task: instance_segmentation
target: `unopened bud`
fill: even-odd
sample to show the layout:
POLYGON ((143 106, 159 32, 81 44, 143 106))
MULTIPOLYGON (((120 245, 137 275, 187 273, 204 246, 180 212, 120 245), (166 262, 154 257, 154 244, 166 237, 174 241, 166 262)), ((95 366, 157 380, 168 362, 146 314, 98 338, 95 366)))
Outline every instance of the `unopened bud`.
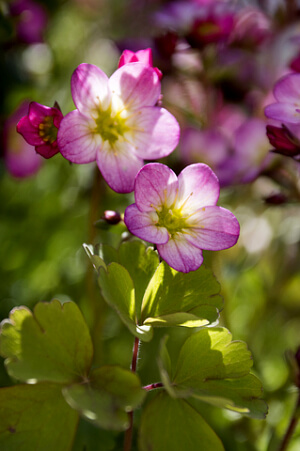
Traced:
POLYGON ((115 225, 119 223, 122 219, 120 213, 115 211, 109 210, 105 210, 102 219, 104 219, 107 223, 111 225, 115 225))

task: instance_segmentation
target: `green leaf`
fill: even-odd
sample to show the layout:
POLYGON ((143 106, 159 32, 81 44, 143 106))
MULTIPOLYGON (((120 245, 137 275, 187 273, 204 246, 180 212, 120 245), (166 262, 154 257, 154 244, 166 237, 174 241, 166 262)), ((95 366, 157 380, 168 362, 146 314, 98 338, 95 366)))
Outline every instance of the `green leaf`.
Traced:
POLYGON ((143 341, 149 341, 152 339, 153 333, 152 327, 148 325, 144 326, 145 325, 139 326, 137 323, 137 317, 135 299, 135 292, 133 282, 127 270, 118 263, 112 262, 107 266, 107 270, 100 268, 98 281, 103 297, 110 306, 115 309, 121 319, 131 332, 134 335, 143 341))
POLYGON ((172 365, 169 353, 166 345, 168 338, 166 334, 161 340, 159 348, 158 359, 157 359, 159 371, 160 372, 161 380, 165 388, 172 397, 177 397, 177 394, 172 387, 171 378, 172 365))
POLYGON ((97 254, 93 245, 89 245, 84 243, 83 246, 84 249, 90 260, 96 271, 97 271, 102 267, 106 268, 106 265, 103 259, 97 254))
POLYGON ((34 385, 18 385, 11 387, 0 389, 0 449, 7 451, 54 451, 67 451, 72 449, 72 444, 77 427, 78 419, 78 414, 75 410, 71 409, 65 401, 61 393, 61 386, 57 384, 45 383, 41 383, 34 385))
POLYGON ((223 305, 222 299, 219 294, 220 286, 211 271, 202 266, 198 270, 186 274, 178 272, 171 268, 163 261, 157 269, 148 286, 143 299, 142 308, 142 318, 143 324, 150 324, 153 326, 174 326, 197 327, 204 326, 218 320, 219 312, 223 305))
POLYGON ((136 309, 137 319, 140 320, 142 300, 146 289, 159 264, 159 258, 157 252, 150 247, 146 248, 144 244, 140 241, 132 241, 130 242, 124 242, 119 249, 119 263, 126 268, 130 275, 134 284, 136 309))
POLYGON ((142 414, 139 438, 139 451, 181 451, 185 450, 192 451, 212 451, 224 451, 224 448, 220 440, 211 428, 204 420, 200 414, 184 400, 180 399, 172 399, 166 393, 162 393, 157 396, 147 405, 142 414))
MULTIPOLYGON (((231 341, 231 334, 226 328, 205 328, 192 335, 186 340, 181 348, 173 378, 168 371, 169 379, 164 375, 165 387, 170 396, 183 398, 191 396, 217 406, 222 407, 242 413, 255 418, 264 418, 267 412, 267 407, 264 401, 260 399, 262 395, 262 387, 260 381, 253 375, 249 373, 252 366, 252 357, 245 343, 238 341, 231 341)), ((161 373, 166 370, 161 360, 159 365, 161 373)))
POLYGON ((93 347, 88 328, 78 307, 74 302, 68 302, 61 304, 57 299, 47 303, 40 302, 35 307, 33 313, 25 307, 17 307, 11 311, 9 320, 4 320, 1 325, 0 344, 0 354, 6 358, 5 363, 9 375, 23 381, 49 381, 63 383, 70 383, 86 377, 90 368, 93 352, 93 347))
POLYGON ((141 404, 146 394, 145 390, 142 389, 140 381, 137 375, 130 371, 117 366, 104 366, 92 371, 89 380, 82 384, 74 384, 63 389, 64 396, 69 405, 80 412, 85 418, 102 428, 116 430, 125 430, 129 427, 128 413, 141 404))

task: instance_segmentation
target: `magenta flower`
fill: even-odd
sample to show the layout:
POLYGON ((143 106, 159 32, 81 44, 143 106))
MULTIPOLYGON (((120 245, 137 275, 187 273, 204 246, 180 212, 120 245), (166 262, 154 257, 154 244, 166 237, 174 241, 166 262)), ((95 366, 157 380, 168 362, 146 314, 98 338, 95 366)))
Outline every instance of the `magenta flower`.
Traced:
POLYGON ((9 11, 12 17, 16 17, 16 34, 18 39, 22 42, 31 44, 34 43, 43 42, 43 37, 46 27, 48 20, 48 15, 46 10, 40 2, 36 2, 32 0, 15 0, 9 3, 9 11))
POLYGON ((33 175, 38 172, 41 167, 43 160, 35 151, 33 147, 26 142, 16 131, 16 126, 21 117, 28 111, 29 101, 24 101, 19 106, 7 119, 4 124, 3 131, 3 139, 4 159, 5 165, 8 171, 13 177, 20 178, 26 178, 33 175))
POLYGON ((239 236, 239 223, 233 214, 229 211, 216 205, 219 197, 219 183, 215 174, 207 165, 199 163, 188 166, 179 174, 178 178, 170 168, 160 163, 150 163, 143 167, 137 175, 135 183, 135 203, 127 207, 125 211, 124 221, 130 232, 142 239, 156 244, 160 255, 175 271, 188 272, 198 269, 203 261, 202 250, 221 250, 229 248, 235 244, 239 236))
POLYGON ((266 129, 267 131, 267 136, 272 146, 274 147, 273 152, 298 159, 300 154, 300 140, 295 136, 291 132, 287 127, 283 125, 282 127, 276 127, 272 125, 267 125, 266 129))
POLYGON ((265 109, 265 114, 268 118, 280 121, 280 122, 288 124, 295 124, 300 125, 300 74, 296 73, 292 73, 285 76, 280 79, 276 84, 273 91, 274 96, 277 102, 267 106, 265 109))
POLYGON ((57 134, 59 126, 63 116, 59 108, 55 107, 48 107, 32 101, 29 106, 28 114, 20 119, 17 125, 17 131, 21 134, 28 144, 34 146, 37 153, 47 159, 50 158, 59 152, 57 144, 57 134))
POLYGON ((162 76, 162 72, 157 68, 155 67, 154 69, 153 64, 152 50, 151 48, 147 48, 147 49, 140 50, 136 52, 134 52, 130 50, 124 50, 121 56, 119 61, 118 68, 122 67, 123 65, 135 62, 139 62, 145 65, 146 66, 153 68, 154 70, 157 74, 160 80, 161 80, 162 76))
POLYGON ((158 76, 153 69, 137 62, 121 66, 109 79, 103 71, 96 66, 88 64, 81 64, 72 75, 71 86, 73 99, 77 109, 67 114, 61 123, 58 135, 58 145, 63 156, 70 161, 83 164, 96 161, 103 176, 110 187, 117 192, 126 193, 133 191, 135 176, 144 163, 144 159, 150 160, 162 158, 170 154, 178 143, 180 130, 176 120, 166 109, 155 106, 160 94, 160 84, 158 76))

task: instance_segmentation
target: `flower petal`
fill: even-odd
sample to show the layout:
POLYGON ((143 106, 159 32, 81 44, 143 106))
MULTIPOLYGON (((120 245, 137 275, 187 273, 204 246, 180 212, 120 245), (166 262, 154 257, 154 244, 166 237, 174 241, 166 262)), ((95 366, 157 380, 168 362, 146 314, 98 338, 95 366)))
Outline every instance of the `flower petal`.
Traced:
POLYGON ((165 244, 158 244, 157 249, 161 257, 173 268, 178 271, 186 273, 192 271, 197 270, 201 265, 203 261, 202 251, 191 243, 186 240, 185 235, 181 233, 177 233, 177 234, 165 244))
POLYGON ((51 158, 52 157, 59 152, 57 145, 49 144, 43 143, 45 144, 41 145, 35 147, 36 153, 37 153, 47 159, 51 158))
POLYGON ((176 206, 178 208, 182 208, 183 216, 185 213, 189 214, 202 207, 216 204, 218 200, 220 191, 218 178, 209 166, 201 163, 189 165, 179 174, 178 179, 179 190, 178 194, 178 198, 176 206))
POLYGON ((104 178, 110 187, 115 191, 119 193, 128 193, 133 191, 135 177, 143 165, 143 160, 137 157, 132 151, 132 147, 125 142, 118 141, 114 144, 114 148, 110 147, 109 142, 104 142, 100 152, 97 153, 97 164, 104 178))
POLYGON ((154 106, 159 97, 161 88, 159 79, 154 69, 138 62, 135 63, 126 64, 119 68, 109 79, 109 85, 112 93, 121 97, 124 103, 126 108, 133 110, 145 106, 154 106))
POLYGON ((177 193, 178 185, 177 177, 173 171, 168 166, 158 163, 149 163, 143 167, 136 177, 135 186, 135 200, 140 211, 154 211, 163 206, 170 207, 175 201, 177 193))
POLYGON ((290 103, 294 105, 296 104, 300 105, 300 74, 288 74, 280 79, 276 84, 274 88, 274 95, 276 99, 280 102, 286 103, 290 103))
POLYGON ((31 102, 29 106, 28 116, 29 120, 34 127, 38 127, 44 120, 46 116, 53 116, 56 112, 56 107, 55 109, 50 107, 45 106, 35 102, 31 102))
POLYGON ((192 216, 189 218, 188 222, 192 227, 186 230, 186 239, 192 244, 200 249, 209 250, 223 250, 231 247, 237 242, 240 231, 240 227, 236 218, 229 210, 216 206, 208 206, 200 209, 192 216))
POLYGON ((96 160, 96 155, 97 151, 101 146, 102 141, 100 135, 91 132, 93 125, 93 121, 84 116, 77 110, 75 110, 66 115, 61 122, 57 137, 58 146, 60 151, 65 158, 72 162, 80 164, 89 163, 96 160))
POLYGON ((266 107, 264 111, 266 116, 267 117, 271 119, 277 120, 284 123, 290 123, 299 124, 300 122, 300 114, 298 110, 295 106, 289 103, 274 103, 267 106, 266 107))
POLYGON ((136 205, 137 204, 132 204, 126 208, 124 216, 124 221, 129 231, 136 236, 146 241, 157 244, 163 244, 167 242, 169 238, 169 235, 167 229, 163 227, 157 227, 155 224, 158 218, 156 212, 141 212, 136 205))
POLYGON ((143 158, 148 160, 161 158, 169 155, 174 150, 178 143, 180 134, 180 130, 179 125, 174 116, 165 109, 157 107, 144 107, 128 118, 127 125, 135 131, 132 135, 132 143, 136 149, 136 153, 143 158))
POLYGON ((21 134, 28 144, 35 146, 44 144, 44 143, 43 139, 39 136, 37 128, 33 126, 29 120, 28 116, 23 116, 25 117, 21 118, 17 125, 17 132, 21 134))
POLYGON ((71 79, 71 89, 73 100, 76 106, 82 114, 90 115, 93 110, 98 114, 99 108, 106 110, 110 104, 111 96, 108 84, 108 77, 101 69, 94 65, 88 64, 80 64, 74 72, 71 79))

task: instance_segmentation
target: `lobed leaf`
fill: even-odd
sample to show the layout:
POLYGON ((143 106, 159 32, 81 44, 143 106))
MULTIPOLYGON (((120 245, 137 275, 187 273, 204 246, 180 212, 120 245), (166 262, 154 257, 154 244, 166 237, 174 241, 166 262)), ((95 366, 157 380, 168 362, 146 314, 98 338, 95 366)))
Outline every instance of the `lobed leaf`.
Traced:
POLYGON ((139 451, 180 451, 184 450, 195 451, 212 451, 225 451, 222 443, 215 433, 205 421, 199 413, 183 399, 174 399, 170 397, 165 393, 160 393, 147 405, 142 414, 139 438, 139 451))
POLYGON ((87 252, 99 274, 99 285, 103 296, 110 306, 114 308, 132 334, 144 341, 151 341, 153 333, 152 327, 168 326, 202 327, 215 322, 219 316, 219 312, 223 305, 222 297, 219 295, 220 287, 212 272, 203 266, 196 271, 185 274, 178 272, 171 268, 163 261, 160 265, 157 253, 152 248, 148 248, 140 241, 132 241, 121 244, 117 255, 114 250, 110 251, 108 246, 95 249, 90 246, 85 246, 87 252))
POLYGON ((79 411, 81 415, 96 425, 106 429, 119 430, 125 430, 129 427, 128 413, 141 404, 146 394, 142 388, 138 376, 134 373, 117 366, 104 366, 92 371, 89 379, 83 384, 73 384, 63 389, 63 395, 70 406, 79 411))
POLYGON ((196 271, 184 274, 171 268, 163 261, 157 269, 150 282, 145 293, 142 305, 142 318, 143 324, 150 324, 153 326, 173 326, 198 327, 207 325, 216 321, 222 308, 223 304, 222 298, 219 294, 220 290, 220 286, 211 271, 202 266, 196 271))
POLYGON ((7 451, 54 451, 67 451, 72 449, 72 445, 78 422, 78 414, 75 410, 70 408, 63 398, 60 385, 49 383, 41 383, 34 385, 18 385, 0 389, 0 449, 7 451))
POLYGON ((62 304, 57 299, 47 303, 39 302, 32 312, 25 307, 17 307, 11 311, 9 320, 5 320, 1 323, 0 340, 0 354, 6 358, 5 363, 9 375, 22 381, 48 381, 62 383, 68 383, 79 380, 88 374, 93 356, 93 346, 87 325, 77 305, 73 301, 62 304))
POLYGON ((255 418, 265 418, 267 411, 266 403, 260 399, 262 395, 262 385, 258 378, 249 373, 252 366, 252 357, 245 343, 238 341, 231 341, 232 337, 228 330, 224 328, 205 328, 192 335, 186 340, 181 349, 173 377, 164 363, 166 352, 162 345, 159 367, 163 383, 170 396, 180 398, 194 397, 208 403, 239 412, 255 418))
POLYGON ((118 263, 113 262, 108 265, 107 270, 100 268, 98 281, 103 297, 110 306, 115 309, 121 319, 133 335, 144 341, 151 341, 153 334, 152 327, 148 325, 144 326, 143 325, 139 326, 137 323, 137 317, 135 299, 135 292, 133 282, 127 270, 118 263))
POLYGON ((146 248, 144 244, 140 241, 123 242, 119 249, 119 263, 125 267, 131 276, 134 286, 135 293, 136 311, 138 321, 140 321, 142 300, 146 289, 159 264, 159 258, 157 252, 151 247, 146 248))

